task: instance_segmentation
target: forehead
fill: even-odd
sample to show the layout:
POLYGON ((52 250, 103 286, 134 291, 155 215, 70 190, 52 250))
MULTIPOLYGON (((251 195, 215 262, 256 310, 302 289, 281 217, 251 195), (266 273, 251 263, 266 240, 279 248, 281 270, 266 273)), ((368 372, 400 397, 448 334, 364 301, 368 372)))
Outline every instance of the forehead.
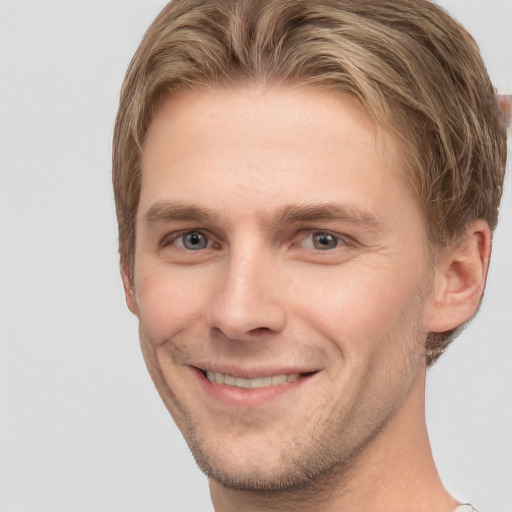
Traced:
POLYGON ((242 88, 200 89, 187 91, 165 98, 158 107, 149 128, 143 148, 142 167, 142 182, 139 213, 162 201, 198 202, 213 209, 230 205, 240 213, 251 210, 271 214, 271 210, 291 202, 309 203, 358 202, 361 208, 372 210, 376 202, 384 200, 384 188, 394 187, 394 193, 410 202, 410 194, 400 174, 400 151, 394 138, 376 125, 355 99, 349 96, 312 88, 284 86, 276 89, 242 88))
MULTIPOLYGON (((181 149, 188 150, 183 129, 194 130, 196 142, 206 136, 220 147, 226 142, 251 144, 255 147, 288 146, 295 145, 304 148, 301 143, 319 144, 334 149, 351 128, 344 120, 354 120, 360 129, 358 136, 353 138, 350 142, 375 153, 379 152, 379 157, 388 159, 395 154, 395 139, 378 126, 365 111, 357 99, 348 94, 304 86, 283 85, 279 87, 237 87, 201 88, 186 90, 165 97, 158 103, 146 136, 144 146, 147 150, 148 141, 159 136, 167 137, 171 135, 177 140, 173 150, 178 159, 181 149), (364 133, 365 139, 357 140, 364 133)), ((149 153, 144 150, 143 157, 149 153)))

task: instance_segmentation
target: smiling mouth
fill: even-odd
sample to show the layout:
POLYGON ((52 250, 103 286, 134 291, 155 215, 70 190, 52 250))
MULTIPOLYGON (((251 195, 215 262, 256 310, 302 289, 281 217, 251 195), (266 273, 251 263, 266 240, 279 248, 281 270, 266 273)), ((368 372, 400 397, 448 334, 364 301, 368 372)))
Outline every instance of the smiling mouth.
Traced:
POLYGON ((283 374, 262 377, 250 379, 237 377, 219 372, 206 371, 205 374, 209 381, 216 384, 220 384, 247 389, 254 389, 271 387, 298 381, 302 377, 307 376, 314 372, 303 374, 296 373, 287 375, 283 374))

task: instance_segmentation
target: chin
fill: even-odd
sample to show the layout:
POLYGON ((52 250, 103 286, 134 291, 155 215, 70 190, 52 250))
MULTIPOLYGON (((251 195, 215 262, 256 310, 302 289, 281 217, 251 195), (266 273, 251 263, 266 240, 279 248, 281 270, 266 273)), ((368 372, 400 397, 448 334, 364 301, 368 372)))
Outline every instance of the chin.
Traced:
POLYGON ((346 465, 347 458, 345 454, 334 451, 321 443, 313 443, 309 446, 299 447, 285 441, 277 449, 268 447, 255 452, 254 447, 262 447, 265 443, 247 442, 240 445, 232 444, 222 448, 222 443, 201 443, 194 435, 187 442, 198 466, 209 479, 229 489, 253 492, 271 493, 301 490, 306 491, 308 487, 334 478, 346 465))
POLYGON ((282 467, 274 470, 269 468, 265 469, 250 467, 241 468, 230 465, 230 467, 222 467, 218 464, 213 464, 201 455, 194 455, 199 467, 208 478, 216 482, 226 488, 251 492, 266 492, 271 493, 303 489, 316 480, 322 475, 332 473, 329 469, 325 468, 317 474, 317 471, 311 471, 312 468, 306 468, 298 466, 294 467, 282 467))

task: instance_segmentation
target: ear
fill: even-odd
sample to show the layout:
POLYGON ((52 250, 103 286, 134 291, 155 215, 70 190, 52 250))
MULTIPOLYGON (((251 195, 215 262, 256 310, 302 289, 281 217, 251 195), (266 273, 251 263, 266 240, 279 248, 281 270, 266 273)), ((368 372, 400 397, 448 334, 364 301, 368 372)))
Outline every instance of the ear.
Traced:
POLYGON ((129 266, 127 262, 121 262, 120 269, 123 285, 125 296, 126 303, 129 309, 133 314, 137 316, 138 312, 133 281, 133 276, 129 266))
POLYGON ((491 233, 486 221, 480 219, 470 224, 462 237, 453 245, 442 249, 436 264, 432 299, 426 317, 426 327, 430 332, 441 333, 455 329, 469 320, 476 314, 484 291, 491 250, 491 233))

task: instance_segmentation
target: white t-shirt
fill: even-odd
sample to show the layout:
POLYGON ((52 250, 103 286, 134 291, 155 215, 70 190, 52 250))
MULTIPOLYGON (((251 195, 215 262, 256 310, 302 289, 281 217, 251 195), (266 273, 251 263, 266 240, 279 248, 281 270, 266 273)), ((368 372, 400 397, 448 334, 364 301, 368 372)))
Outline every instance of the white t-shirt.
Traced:
POLYGON ((454 512, 478 512, 472 505, 468 504, 462 504, 456 508, 454 512))

